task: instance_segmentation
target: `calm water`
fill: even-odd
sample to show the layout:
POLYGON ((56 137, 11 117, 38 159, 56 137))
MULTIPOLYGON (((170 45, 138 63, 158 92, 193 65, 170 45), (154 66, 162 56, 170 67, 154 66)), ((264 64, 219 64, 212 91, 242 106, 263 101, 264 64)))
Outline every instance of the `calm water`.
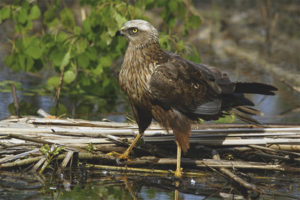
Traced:
MULTIPOLYGON (((240 194, 242 190, 220 175, 212 172, 203 171, 203 175, 195 177, 184 178, 178 181, 171 177, 161 176, 120 174, 112 171, 85 171, 81 170, 72 170, 72 172, 67 171, 63 174, 56 175, 48 174, 44 176, 32 175, 27 173, 21 174, 9 172, 0 172, 1 183, 0 186, 0 199, 28 199, 32 200, 39 199, 60 199, 62 200, 75 199, 158 199, 174 200, 177 199, 221 199, 229 194, 235 194, 237 199, 242 197, 240 194)), ((294 175, 292 176, 281 173, 270 175, 263 174, 257 175, 251 176, 251 181, 256 184, 258 188, 264 190, 265 194, 261 195, 259 199, 295 199, 300 198, 300 185, 299 187, 300 175, 294 175)), ((253 192, 252 197, 257 196, 253 192)))

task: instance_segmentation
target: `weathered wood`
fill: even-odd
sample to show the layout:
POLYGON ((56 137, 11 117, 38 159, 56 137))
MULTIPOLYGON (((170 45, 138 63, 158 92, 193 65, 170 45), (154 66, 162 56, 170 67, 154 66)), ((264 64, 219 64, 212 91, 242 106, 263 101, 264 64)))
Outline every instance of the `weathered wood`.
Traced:
POLYGON ((1 159, 0 160, 0 164, 3 163, 14 160, 22 158, 30 155, 30 154, 39 152, 39 149, 35 148, 37 149, 34 149, 30 151, 15 155, 11 155, 3 158, 1 159))
POLYGON ((292 144, 288 145, 289 144, 272 144, 268 146, 269 148, 282 150, 289 151, 300 151, 300 145, 296 145, 292 144))
MULTIPOLYGON (((262 191, 260 190, 254 185, 250 183, 249 183, 243 179, 233 173, 229 170, 223 167, 220 167, 219 170, 223 173, 225 174, 236 182, 240 184, 241 185, 246 188, 254 191, 260 193, 262 193, 262 191)), ((212 151, 213 157, 213 159, 220 160, 220 155, 216 152, 218 151, 214 150, 212 151)))
MULTIPOLYGON (((260 162, 256 162, 236 161, 220 160, 210 159, 196 160, 184 158, 182 158, 181 161, 182 165, 193 165, 199 167, 217 167, 232 168, 251 169, 272 170, 284 171, 295 172, 300 172, 300 168, 287 167, 283 165, 277 164, 267 164, 260 162)), ((174 158, 163 158, 149 157, 145 157, 140 159, 128 161, 125 163, 128 165, 146 165, 150 164, 163 165, 176 165, 176 161, 178 161, 174 158)))
POLYGON ((68 151, 64 159, 61 164, 61 168, 64 169, 66 167, 70 160, 73 156, 74 152, 72 151, 68 151))
POLYGON ((47 157, 45 156, 43 156, 33 167, 31 170, 32 172, 36 172, 41 165, 46 161, 47 157))
POLYGON ((30 164, 35 162, 38 161, 44 157, 42 156, 36 156, 38 157, 29 158, 21 160, 15 161, 13 162, 0 164, 0 169, 3 168, 8 168, 21 166, 30 164))
MULTIPOLYGON (((108 160, 110 162, 121 163, 115 157, 107 155, 101 152, 109 152, 113 151, 122 152, 138 132, 136 124, 107 122, 96 122, 84 120, 68 119, 54 119, 30 117, 15 119, 8 119, 0 121, 0 168, 6 168, 34 164, 33 171, 40 169, 41 174, 51 161, 46 159, 44 155, 39 154, 36 145, 53 144, 64 147, 64 150, 52 159, 63 161, 61 162, 61 170, 70 162, 73 152, 78 152, 78 160, 85 160, 89 162, 108 160), (35 154, 30 153, 33 147, 35 154), (25 158, 27 155, 33 157, 25 158)), ((258 154, 269 158, 267 160, 281 160, 283 164, 271 164, 259 162, 251 162, 231 160, 198 159, 192 159, 182 158, 182 164, 185 168, 189 166, 194 169, 206 167, 253 169, 285 171, 292 172, 299 172, 300 169, 289 164, 298 162, 300 155, 299 151, 300 141, 300 125, 286 126, 288 125, 267 125, 263 127, 256 127, 252 125, 239 124, 217 125, 199 125, 195 124, 190 140, 191 144, 191 151, 200 148, 206 151, 210 151, 212 147, 218 147, 221 152, 225 152, 244 154, 253 150, 253 155, 258 154), (281 151, 275 148, 289 148, 281 151), (288 165, 283 165, 285 161, 289 161, 288 165), (200 145, 205 145, 203 149, 200 145)), ((136 154, 132 154, 131 160, 120 164, 126 164, 132 166, 147 166, 150 164, 158 167, 162 165, 176 165, 176 159, 172 158, 173 153, 168 151, 162 146, 172 144, 175 151, 174 137, 171 131, 169 133, 155 124, 145 131, 143 146, 136 146, 135 151, 136 154), (134 155, 156 155, 151 157, 142 157, 138 159, 133 159, 134 155)))

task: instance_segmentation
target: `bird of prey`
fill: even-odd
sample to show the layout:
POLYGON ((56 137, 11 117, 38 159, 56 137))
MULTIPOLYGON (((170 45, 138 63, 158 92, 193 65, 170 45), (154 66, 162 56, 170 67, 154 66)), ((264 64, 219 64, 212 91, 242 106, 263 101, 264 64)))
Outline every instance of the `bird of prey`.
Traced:
POLYGON ((182 173, 180 166, 181 150, 185 152, 189 149, 189 138, 191 131, 191 122, 200 118, 207 120, 215 120, 229 113, 234 114, 239 118, 244 121, 252 123, 259 123, 250 116, 260 113, 258 110, 250 107, 255 105, 251 101, 244 97, 244 93, 248 93, 268 95, 273 95, 277 89, 270 85, 259 83, 232 82, 227 75, 216 68, 186 60, 178 55, 165 51, 160 47, 158 39, 159 35, 157 29, 152 26, 149 22, 142 20, 132 20, 125 23, 117 33, 117 35, 125 36, 129 42, 121 69, 119 75, 119 82, 122 89, 127 95, 132 107, 133 113, 139 129, 139 133, 125 152, 119 157, 123 159, 128 159, 129 154, 136 143, 154 118, 163 128, 172 129, 176 140, 177 148, 177 164, 175 176, 181 177, 182 173))

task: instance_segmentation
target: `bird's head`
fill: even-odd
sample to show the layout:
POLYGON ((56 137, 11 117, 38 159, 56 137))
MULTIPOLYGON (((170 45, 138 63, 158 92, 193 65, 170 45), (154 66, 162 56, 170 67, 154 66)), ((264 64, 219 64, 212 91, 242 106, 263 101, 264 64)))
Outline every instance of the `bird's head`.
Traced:
POLYGON ((130 46, 137 48, 142 48, 152 43, 158 43, 158 32, 149 22, 142 20, 132 20, 127 22, 126 22, 117 33, 117 35, 121 35, 126 37, 129 40, 130 46))

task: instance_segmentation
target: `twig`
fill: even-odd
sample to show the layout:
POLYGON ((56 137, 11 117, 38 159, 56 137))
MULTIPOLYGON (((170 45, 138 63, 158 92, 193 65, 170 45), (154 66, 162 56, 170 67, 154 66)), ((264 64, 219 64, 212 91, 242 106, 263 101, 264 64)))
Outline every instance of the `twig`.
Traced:
POLYGON ((248 145, 253 148, 260 149, 273 152, 278 152, 290 155, 300 156, 300 153, 287 151, 278 149, 268 148, 270 147, 265 147, 257 145, 248 145))
POLYGON ((60 169, 64 169, 66 167, 70 160, 73 156, 74 152, 72 151, 68 151, 63 161, 64 162, 62 162, 60 167, 62 168, 60 169))
POLYGON ((300 87, 295 86, 291 84, 283 78, 281 78, 280 81, 288 86, 288 87, 297 92, 300 93, 300 87))
POLYGON ((64 65, 61 71, 59 83, 57 87, 55 99, 56 99, 55 114, 57 117, 59 105, 60 99, 60 92, 63 84, 63 80, 65 69, 64 65))
POLYGON ((50 163, 51 161, 53 161, 48 158, 47 157, 44 163, 39 172, 39 174, 42 174, 46 168, 50 163))
POLYGON ((44 157, 42 156, 36 156, 38 157, 29 158, 21 160, 15 161, 13 162, 0 164, 0 169, 3 168, 9 168, 14 167, 21 166, 33 163, 37 161, 38 161, 44 157))
POLYGON ((47 157, 45 156, 43 156, 33 167, 31 170, 32 172, 36 172, 39 167, 46 161, 47 157))
POLYGON ((16 92, 15 84, 13 82, 11 85, 11 89, 13 98, 15 111, 15 116, 16 114, 19 118, 20 117, 19 106, 18 100, 16 92))
MULTIPOLYGON (((219 169, 220 171, 228 176, 236 182, 240 184, 241 185, 246 188, 254 191, 260 193, 262 193, 262 191, 258 189, 257 188, 256 186, 250 183, 249 183, 233 173, 229 170, 223 167, 220 167, 219 169)), ((213 157, 213 159, 220 160, 220 157, 216 150, 214 150, 212 151, 213 157)))
POLYGON ((39 152, 39 149, 37 148, 35 149, 34 149, 30 151, 15 155, 11 156, 8 156, 4 158, 0 159, 0 164, 3 163, 14 160, 22 158, 29 155, 33 153, 35 153, 39 152))

